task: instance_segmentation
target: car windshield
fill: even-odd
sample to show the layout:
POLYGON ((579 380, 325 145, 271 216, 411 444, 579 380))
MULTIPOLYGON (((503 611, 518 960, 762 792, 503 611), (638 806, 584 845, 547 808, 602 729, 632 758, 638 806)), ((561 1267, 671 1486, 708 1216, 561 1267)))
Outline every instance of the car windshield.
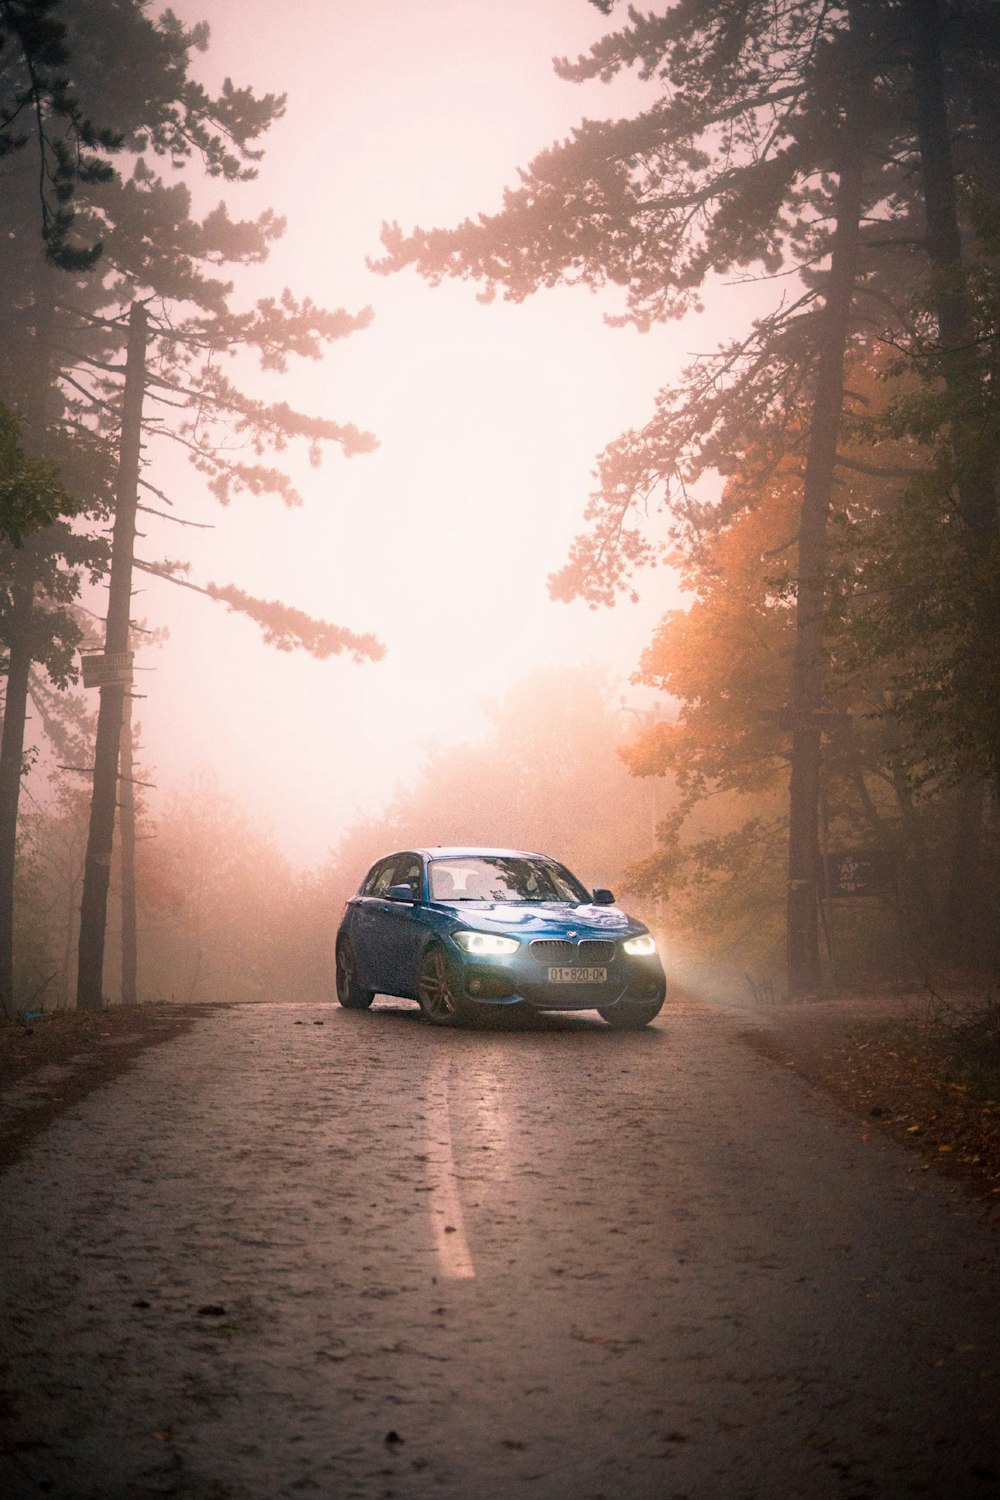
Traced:
POLYGON ((546 860, 514 855, 486 855, 442 858, 432 861, 429 866, 430 897, 435 901, 539 902, 586 903, 591 901, 591 895, 564 867, 546 860))

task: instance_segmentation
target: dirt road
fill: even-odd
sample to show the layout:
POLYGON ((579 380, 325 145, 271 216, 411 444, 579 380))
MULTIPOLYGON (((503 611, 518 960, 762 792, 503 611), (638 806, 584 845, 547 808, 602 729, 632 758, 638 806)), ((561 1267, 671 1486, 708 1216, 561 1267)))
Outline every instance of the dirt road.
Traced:
POLYGON ((55 1121, 0 1180, 1 1495, 79 1500, 273 1500, 297 1496, 473 1500, 752 1500, 1000 1495, 1000 1350, 996 1239, 977 1206, 887 1139, 865 1139, 857 1121, 739 1041, 734 1023, 696 1004, 674 1005, 647 1033, 620 1036, 589 1017, 467 1034, 432 1031, 410 1009, 381 1002, 373 1013, 269 1005, 210 1013, 55 1121))

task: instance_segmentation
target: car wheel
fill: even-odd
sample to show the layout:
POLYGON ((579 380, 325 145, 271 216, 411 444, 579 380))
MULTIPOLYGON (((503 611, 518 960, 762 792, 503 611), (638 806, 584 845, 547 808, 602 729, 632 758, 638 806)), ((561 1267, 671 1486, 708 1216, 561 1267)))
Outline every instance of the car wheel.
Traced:
POLYGON ((440 1026, 456 1025, 466 1016, 467 1010, 459 994, 453 967, 444 951, 439 947, 431 947, 425 955, 420 968, 417 986, 418 1001, 424 1017, 432 1024, 440 1026))
POLYGON ((652 1022, 660 1012, 663 1001, 644 1003, 621 1002, 613 1007, 599 1008, 599 1014, 612 1028, 626 1030, 639 1030, 652 1022))
POLYGON ((336 956, 336 986, 339 1003, 345 1008, 358 1009, 367 1009, 373 1004, 374 992, 363 987, 359 982, 356 959, 349 941, 344 939, 337 945, 336 956))

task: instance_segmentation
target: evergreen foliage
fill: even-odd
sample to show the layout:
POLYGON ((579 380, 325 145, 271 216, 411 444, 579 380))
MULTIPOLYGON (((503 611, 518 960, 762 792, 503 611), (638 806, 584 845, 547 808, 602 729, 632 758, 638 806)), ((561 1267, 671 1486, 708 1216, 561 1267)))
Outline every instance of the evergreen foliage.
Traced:
POLYGON ((68 41, 68 26, 59 14, 61 0, 0 0, 0 160, 33 144, 37 167, 37 198, 41 236, 48 261, 62 270, 80 272, 92 269, 102 252, 101 241, 82 245, 72 239, 75 216, 71 201, 79 188, 112 180, 113 167, 107 158, 119 150, 123 139, 117 132, 98 125, 85 113, 72 78, 73 57, 68 41))

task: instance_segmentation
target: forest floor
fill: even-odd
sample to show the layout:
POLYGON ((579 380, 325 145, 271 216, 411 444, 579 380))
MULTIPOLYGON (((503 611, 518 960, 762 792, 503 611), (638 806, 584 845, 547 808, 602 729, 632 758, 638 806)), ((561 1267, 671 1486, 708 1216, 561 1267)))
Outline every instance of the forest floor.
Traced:
POLYGON ((113 1006, 98 1012, 59 1011, 32 1020, 0 1023, 0 1171, 4 1170, 51 1121, 95 1089, 102 1087, 127 1070, 146 1049, 190 1030, 200 1016, 216 1007, 154 1003, 131 1006, 113 1006))
MULTIPOLYGON (((972 1192, 995 1203, 1000 1199, 1000 999, 990 992, 947 999, 930 993, 857 995, 803 1003, 739 1004, 722 1007, 743 1042, 821 1088, 863 1121, 863 1130, 890 1134, 923 1157, 923 1168, 961 1179, 972 1192)), ((126 1071, 144 1050, 188 1031, 213 1005, 148 1004, 110 1007, 98 1013, 56 1012, 29 1021, 0 1023, 0 1171, 10 1164, 50 1121, 91 1092, 126 1071)))
POLYGON ((739 1010, 738 1016, 751 1022, 741 1035, 757 1051, 789 1067, 823 1089, 864 1122, 864 1130, 889 1134, 923 1157, 922 1169, 943 1171, 995 1205, 1000 1203, 1000 998, 991 989, 957 988, 942 994, 931 989, 904 993, 893 991, 739 1010))

